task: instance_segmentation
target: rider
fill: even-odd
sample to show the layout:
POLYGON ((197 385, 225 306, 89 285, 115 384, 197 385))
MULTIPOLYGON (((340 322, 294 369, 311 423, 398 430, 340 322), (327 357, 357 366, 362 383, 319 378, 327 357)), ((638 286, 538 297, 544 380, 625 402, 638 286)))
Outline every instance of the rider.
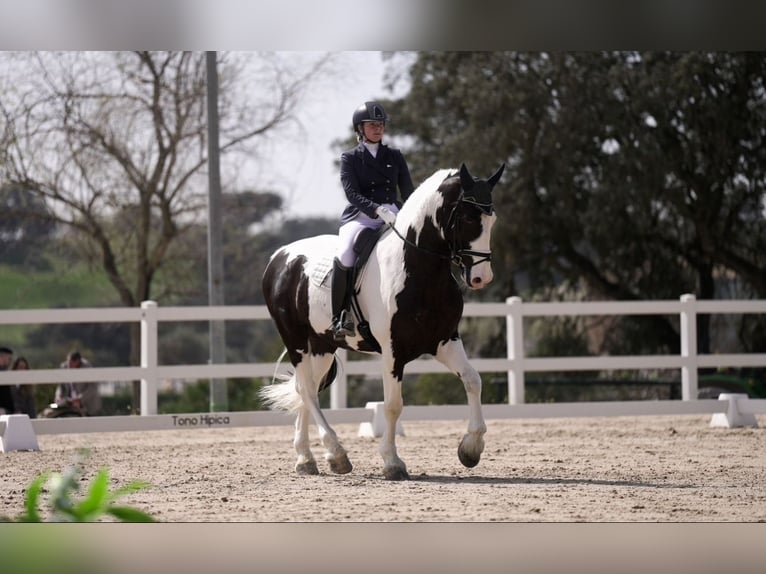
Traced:
POLYGON ((353 249, 354 240, 363 228, 378 228, 385 224, 393 225, 402 202, 406 201, 414 189, 406 160, 400 150, 388 147, 381 142, 388 117, 382 105, 374 101, 367 101, 355 110, 352 117, 352 123, 359 145, 341 154, 340 173, 341 182, 349 203, 342 213, 339 233, 340 245, 334 261, 332 285, 332 328, 335 339, 340 340, 354 335, 354 325, 348 314, 352 285, 352 269, 357 257, 353 249), (401 196, 401 203, 397 198, 397 187, 401 196))

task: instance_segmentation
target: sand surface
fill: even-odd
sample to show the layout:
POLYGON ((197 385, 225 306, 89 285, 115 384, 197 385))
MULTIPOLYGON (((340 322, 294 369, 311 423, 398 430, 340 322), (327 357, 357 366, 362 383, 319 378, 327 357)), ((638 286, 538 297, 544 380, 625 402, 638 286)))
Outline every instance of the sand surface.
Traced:
POLYGON ((82 485, 88 484, 99 467, 108 467, 114 489, 133 480, 146 480, 152 486, 122 500, 166 522, 307 522, 330 521, 365 522, 582 522, 766 522, 766 417, 758 416, 759 428, 709 428, 710 415, 487 420, 486 450, 478 467, 467 469, 459 463, 456 451, 467 421, 404 422, 405 435, 397 440, 399 454, 406 463, 412 480, 400 482, 384 481, 377 439, 357 437, 358 425, 342 424, 335 427, 355 469, 348 475, 331 475, 312 424, 312 445, 320 467, 320 476, 297 476, 294 471, 295 457, 290 426, 49 435, 37 436, 41 451, 0 453, 0 516, 18 516, 23 510, 25 490, 31 480, 44 471, 61 471, 72 462, 79 448, 89 448, 82 485))

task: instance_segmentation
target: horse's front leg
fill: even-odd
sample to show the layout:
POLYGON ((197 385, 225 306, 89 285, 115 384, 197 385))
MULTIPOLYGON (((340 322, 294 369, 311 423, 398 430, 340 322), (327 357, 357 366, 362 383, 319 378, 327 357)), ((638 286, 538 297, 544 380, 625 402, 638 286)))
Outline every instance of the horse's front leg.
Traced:
POLYGON ((388 480, 406 480, 410 478, 405 464, 398 456, 395 441, 397 423, 403 408, 401 380, 393 374, 393 356, 389 353, 385 353, 383 357, 383 375, 384 409, 386 424, 380 444, 379 450, 384 462, 383 475, 388 480))
POLYGON ((469 422, 467 432, 463 437, 458 448, 458 458, 465 467, 473 467, 478 464, 484 448, 484 435, 486 431, 486 426, 483 416, 481 404, 481 396, 482 382, 479 374, 469 363, 461 340, 457 338, 440 345, 435 358, 461 379, 465 388, 469 410, 469 422))

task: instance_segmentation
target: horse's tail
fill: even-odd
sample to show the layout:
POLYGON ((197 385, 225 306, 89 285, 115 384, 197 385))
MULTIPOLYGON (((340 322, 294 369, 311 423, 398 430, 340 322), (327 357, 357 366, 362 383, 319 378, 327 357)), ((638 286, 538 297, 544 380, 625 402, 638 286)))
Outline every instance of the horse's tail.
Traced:
MULTIPOLYGON (((275 374, 274 379, 279 381, 263 387, 259 390, 259 395, 264 405, 273 410, 295 413, 302 405, 302 400, 295 388, 295 373, 291 375, 275 374)), ((337 358, 333 356, 333 361, 328 371, 323 377, 319 387, 318 391, 322 391, 334 381, 338 370, 337 358)))
POLYGON ((274 378, 281 380, 279 382, 264 386, 259 391, 259 395, 263 403, 272 410, 283 411, 293 413, 297 411, 303 403, 295 388, 295 373, 290 376, 284 375, 278 375, 274 378))
POLYGON ((331 385, 334 382, 338 372, 338 364, 337 357, 333 356, 333 361, 327 373, 323 377, 318 390, 320 392, 331 385))

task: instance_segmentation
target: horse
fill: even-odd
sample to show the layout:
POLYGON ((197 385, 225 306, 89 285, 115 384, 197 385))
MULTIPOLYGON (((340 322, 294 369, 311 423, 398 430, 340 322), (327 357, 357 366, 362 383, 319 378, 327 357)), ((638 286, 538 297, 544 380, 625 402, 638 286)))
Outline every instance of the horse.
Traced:
POLYGON ((396 425, 403 408, 401 387, 406 363, 425 355, 434 357, 463 381, 469 409, 469 426, 458 447, 458 458, 465 467, 477 466, 484 448, 485 423, 481 406, 481 378, 468 360, 457 328, 464 308, 462 281, 472 290, 482 289, 492 281, 490 237, 496 218, 491 193, 503 173, 505 163, 487 180, 472 177, 464 163, 458 170, 441 168, 423 182, 404 203, 393 226, 384 226, 362 269, 357 268, 353 292, 356 327, 354 335, 336 342, 331 327, 331 271, 338 240, 337 235, 320 235, 295 241, 274 251, 263 273, 262 286, 266 305, 278 329, 294 372, 262 388, 259 395, 269 408, 296 414, 293 446, 297 454, 296 473, 307 475, 320 474, 309 444, 309 416, 315 421, 331 472, 344 475, 353 469, 347 453, 319 407, 319 392, 331 384, 337 374, 336 349, 341 348, 382 355, 385 426, 378 449, 383 461, 383 476, 390 481, 410 479, 405 462, 398 456, 395 443, 396 425), (460 270, 460 282, 454 275, 460 270))

